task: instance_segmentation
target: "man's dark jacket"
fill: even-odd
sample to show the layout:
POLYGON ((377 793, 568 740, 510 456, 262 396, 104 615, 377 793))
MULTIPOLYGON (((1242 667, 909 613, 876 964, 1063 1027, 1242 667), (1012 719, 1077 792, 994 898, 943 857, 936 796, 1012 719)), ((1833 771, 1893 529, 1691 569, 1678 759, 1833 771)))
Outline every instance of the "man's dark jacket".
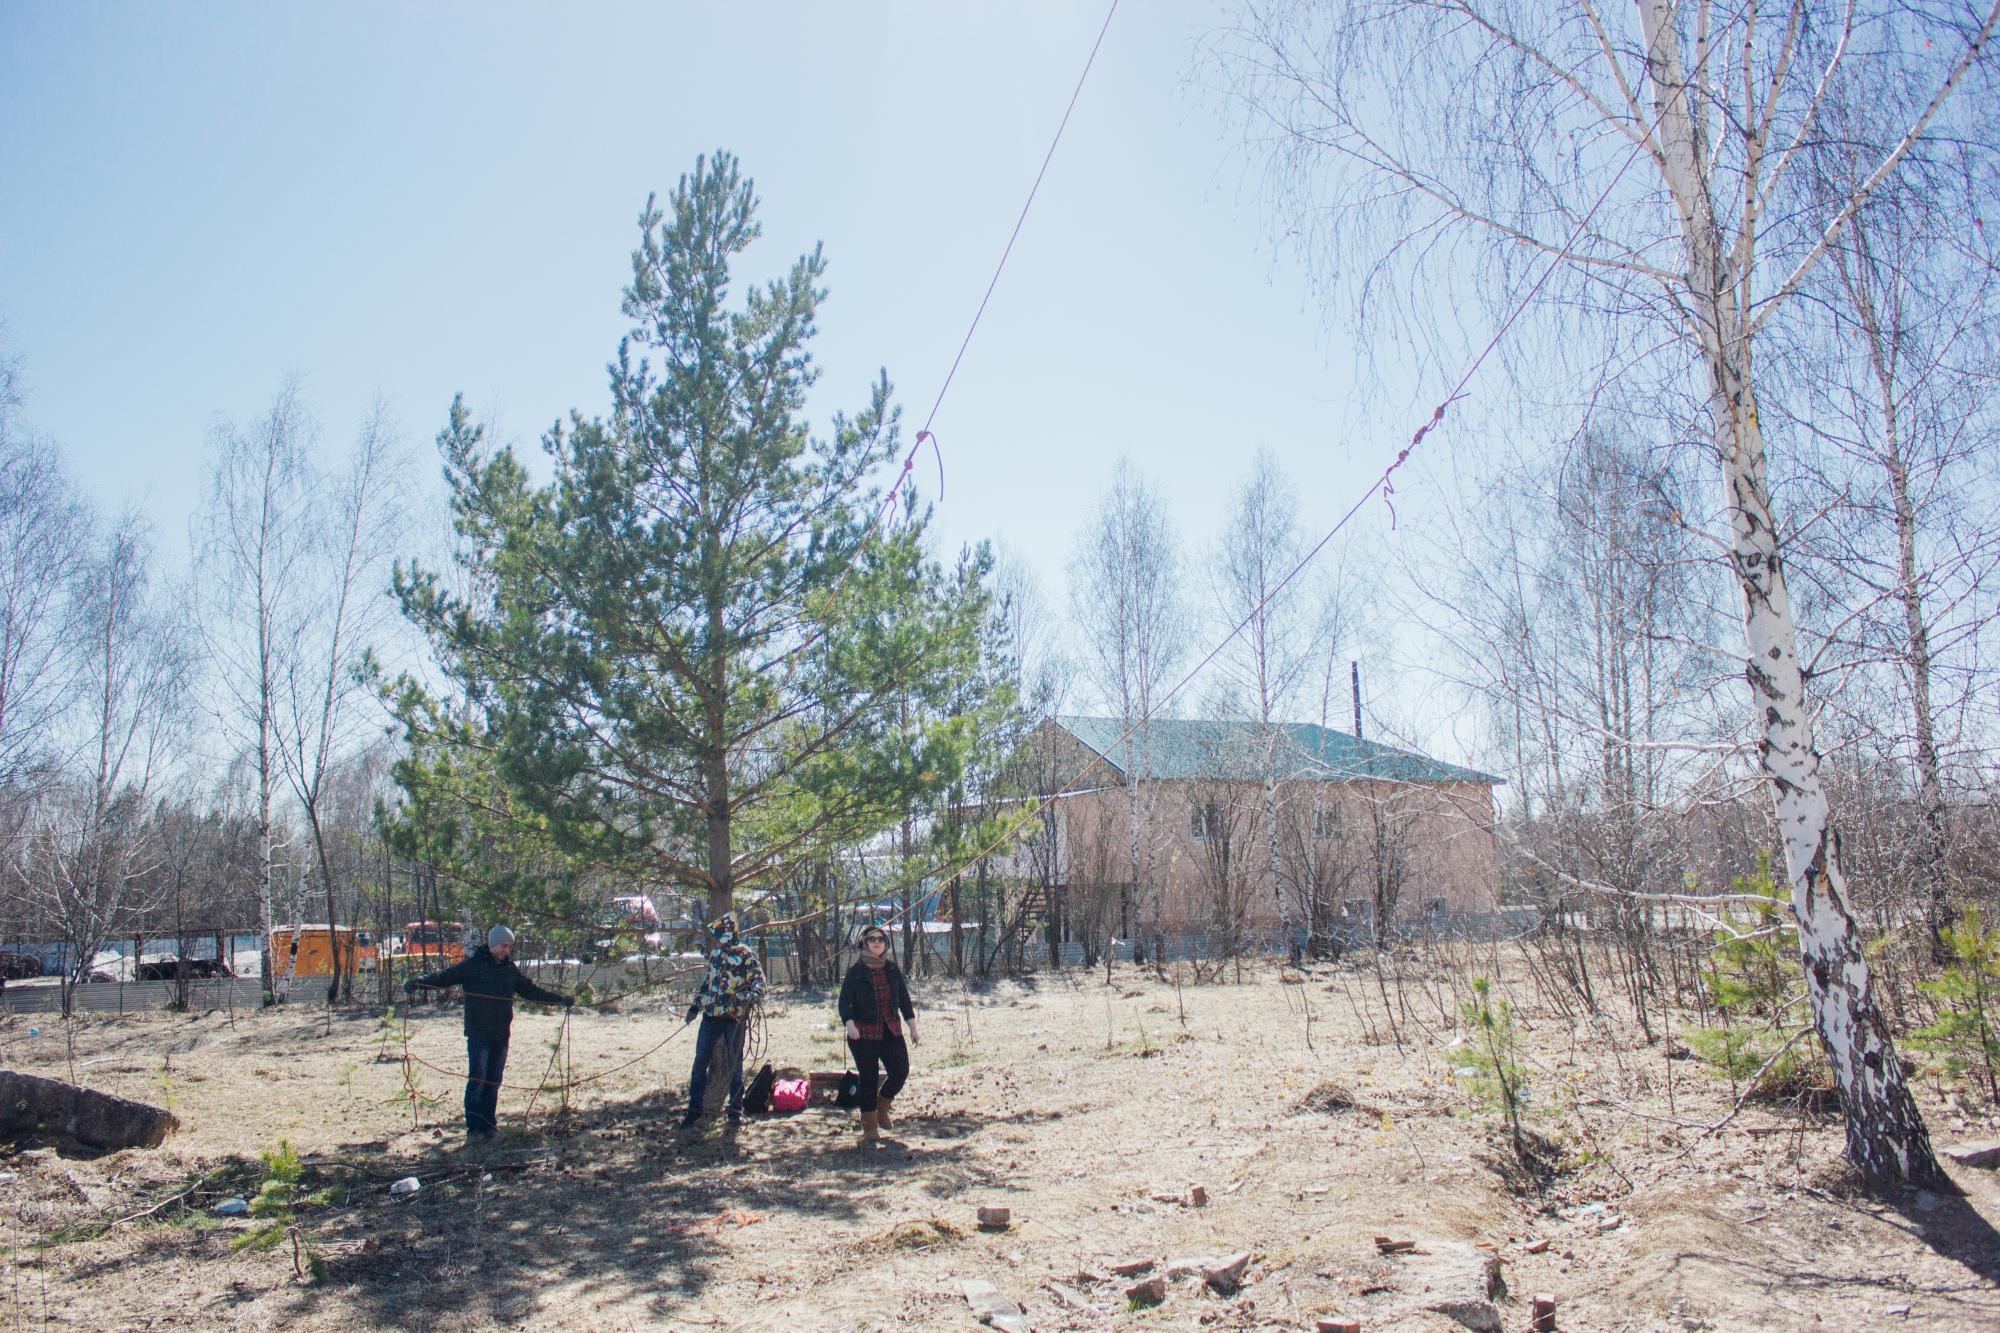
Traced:
MULTIPOLYGON (((852 1021, 861 1024, 886 1024, 894 1015, 878 1014, 874 989, 865 963, 855 962, 846 973, 838 998, 838 1016, 843 1022, 852 1021)), ((904 974, 893 961, 885 961, 892 1001, 904 1020, 914 1021, 914 1011, 904 974)))
POLYGON ((565 1007, 573 1003, 570 998, 535 985, 511 960, 498 959, 483 945, 463 961, 451 967, 407 981, 405 989, 463 987, 465 992, 463 1024, 466 1037, 506 1043, 510 1032, 515 995, 534 1002, 565 1007))

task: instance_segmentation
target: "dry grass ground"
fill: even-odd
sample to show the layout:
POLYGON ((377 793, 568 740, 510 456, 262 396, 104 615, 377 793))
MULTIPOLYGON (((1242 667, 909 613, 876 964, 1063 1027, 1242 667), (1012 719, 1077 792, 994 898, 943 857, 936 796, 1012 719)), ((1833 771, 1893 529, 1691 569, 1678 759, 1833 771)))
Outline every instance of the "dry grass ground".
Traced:
MULTIPOLYGON (((457 1086, 427 1071, 421 1091, 442 1097, 413 1129, 396 1039, 376 1017, 294 1009, 249 1017, 151 1015, 80 1023, 71 1049, 58 1023, 0 1025, 0 1064, 172 1105, 184 1127, 163 1149, 88 1159, 27 1145, 0 1154, 0 1328, 971 1329, 962 1281, 988 1280, 1039 1329, 1312 1328, 1316 1316, 1348 1312, 1371 1331, 1461 1328, 1424 1307, 1420 1265, 1485 1246, 1505 1260, 1501 1326, 1525 1330, 1531 1293, 1555 1293, 1564 1330, 2000 1327, 2000 1191, 1989 1172, 1958 1171, 1965 1195, 1870 1201, 1849 1187, 1836 1120, 1753 1106, 1716 1137, 1694 1131, 1729 1109, 1728 1087, 1611 1021, 1572 1023, 1538 1009, 1513 967, 1501 984, 1521 1006, 1534 1129, 1555 1144, 1558 1175, 1524 1183, 1493 1117, 1468 1095, 1451 1020, 1470 962, 1384 992, 1371 972, 1323 968, 1299 981, 1261 967, 1232 982, 1179 988, 1138 972, 1049 975, 982 988, 924 983, 925 1043, 889 1148, 863 1156, 851 1114, 818 1109, 685 1140, 672 1131, 691 1046, 686 1036, 578 1092, 567 1114, 549 1094, 505 1093, 502 1142, 476 1162, 457 1150, 457 1086), (305 1156, 316 1201, 297 1214, 332 1274, 318 1286, 295 1281, 289 1249, 232 1249, 247 1222, 212 1215, 223 1193, 255 1192, 255 1156, 283 1139, 305 1156), (1227 1298, 1184 1278, 1157 1308, 1129 1309, 1112 1263, 1250 1251, 1248 1286, 1227 1298), (1382 1260, 1371 1240, 1381 1233, 1414 1240, 1431 1256, 1382 1260), (1011 1207, 1009 1231, 976 1230, 978 1205, 1011 1207), (425 1183, 413 1198, 391 1197, 389 1182, 416 1173, 425 1183), (1177 1201, 1198 1183, 1207 1206, 1177 1201)), ((581 1078, 645 1054, 680 1022, 664 996, 573 1020, 571 1066, 581 1078)), ((826 1000, 794 998, 768 1022, 770 1059, 825 1068, 842 1059, 826 1000)), ((510 1081, 536 1084, 561 1021, 528 1012, 517 1018, 510 1081)), ((441 1066, 463 1067, 455 1009, 412 1021, 410 1049, 441 1066)), ((1926 1088, 1926 1111, 1946 1141, 1983 1129, 1971 1123, 1926 1088)))

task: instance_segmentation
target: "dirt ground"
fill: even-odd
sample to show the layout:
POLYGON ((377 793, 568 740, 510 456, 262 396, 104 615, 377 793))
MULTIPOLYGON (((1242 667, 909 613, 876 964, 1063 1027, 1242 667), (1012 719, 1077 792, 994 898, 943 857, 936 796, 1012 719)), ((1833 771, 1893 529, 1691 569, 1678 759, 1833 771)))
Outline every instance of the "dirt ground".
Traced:
MULTIPOLYGON (((1352 966, 1176 986, 1129 968, 975 985, 919 983, 923 1038, 889 1147, 862 1154, 852 1113, 822 1108, 684 1138, 673 1130, 691 1050, 673 999, 656 995, 573 1018, 567 1065, 588 1083, 571 1095, 505 1091, 500 1144, 474 1157, 459 1148, 457 1084, 426 1070, 414 1129, 398 1030, 371 1014, 317 1011, 95 1018, 76 1026, 19 1018, 0 1024, 0 1064, 171 1106, 183 1127, 164 1147, 92 1158, 55 1144, 0 1147, 0 1328, 91 1328, 974 1329, 964 1282, 987 1281, 1036 1329, 1305 1328, 1338 1313, 1378 1330, 1528 1329, 1533 1294, 1554 1294, 1562 1330, 2000 1328, 2000 1186, 1989 1171, 1951 1168, 1963 1192, 1871 1201, 1840 1164, 1838 1120, 1754 1104, 1718 1135, 1700 1133, 1731 1106, 1728 1085, 1611 1019, 1569 1021, 1539 1007, 1518 966, 1498 957, 1435 965, 1399 986, 1352 966), (1532 1128, 1553 1144, 1554 1178, 1526 1179, 1497 1119, 1469 1093, 1454 1013, 1467 975, 1497 964, 1524 1027, 1532 1128), (295 1280, 290 1247, 232 1248, 251 1222, 213 1213, 224 1196, 257 1192, 257 1154, 287 1140, 307 1159, 301 1233, 331 1267, 321 1284, 295 1280), (1158 1306, 1132 1306, 1114 1266, 1150 1259, 1170 1281, 1158 1306), (1501 1260, 1507 1294, 1438 1312, 1491 1254, 1501 1260), (1220 1295, 1184 1257, 1214 1259, 1249 1253, 1242 1289, 1220 1295), (1007 1231, 977 1230, 980 1205, 1011 1208, 1007 1231), (1383 1258, 1375 1236, 1414 1241, 1416 1253, 1383 1258), (421 1190, 398 1198, 389 1183, 412 1174, 421 1190)), ((782 997, 768 1019, 765 1059, 823 1069, 844 1063, 828 995, 782 997)), ((516 1018, 509 1082, 538 1086, 562 1020, 526 1011, 516 1018)), ((424 1010, 409 1025, 409 1050, 441 1067, 464 1067, 456 1008, 424 1010)), ((1942 1144, 1995 1135, 1995 1123, 1923 1088, 1925 1110, 1942 1144)))

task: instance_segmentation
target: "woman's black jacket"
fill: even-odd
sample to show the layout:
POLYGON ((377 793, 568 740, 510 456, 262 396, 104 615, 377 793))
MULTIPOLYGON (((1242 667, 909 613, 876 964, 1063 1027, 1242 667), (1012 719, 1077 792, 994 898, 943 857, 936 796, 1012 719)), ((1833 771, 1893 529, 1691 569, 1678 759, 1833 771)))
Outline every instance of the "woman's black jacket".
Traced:
MULTIPOLYGON (((877 1014, 875 993, 865 963, 857 961, 847 971, 839 994, 838 1013, 840 1020, 866 1024, 884 1023, 892 1016, 877 1014)), ((893 961, 885 962, 893 1002, 905 1020, 914 1020, 914 1010, 905 978, 901 970, 893 961)))

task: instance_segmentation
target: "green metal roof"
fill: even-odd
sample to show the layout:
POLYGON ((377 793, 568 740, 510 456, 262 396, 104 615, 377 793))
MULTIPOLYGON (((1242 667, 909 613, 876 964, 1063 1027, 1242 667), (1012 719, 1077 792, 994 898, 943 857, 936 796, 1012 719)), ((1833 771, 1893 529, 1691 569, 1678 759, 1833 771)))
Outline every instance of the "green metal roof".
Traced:
POLYGON ((1154 719, 1125 738, 1126 726, 1120 719, 1062 716, 1051 720, 1128 775, 1143 781, 1204 780, 1255 780, 1268 769, 1279 780, 1504 783, 1503 778, 1373 742, 1311 723, 1278 723, 1267 728, 1255 722, 1154 719))

